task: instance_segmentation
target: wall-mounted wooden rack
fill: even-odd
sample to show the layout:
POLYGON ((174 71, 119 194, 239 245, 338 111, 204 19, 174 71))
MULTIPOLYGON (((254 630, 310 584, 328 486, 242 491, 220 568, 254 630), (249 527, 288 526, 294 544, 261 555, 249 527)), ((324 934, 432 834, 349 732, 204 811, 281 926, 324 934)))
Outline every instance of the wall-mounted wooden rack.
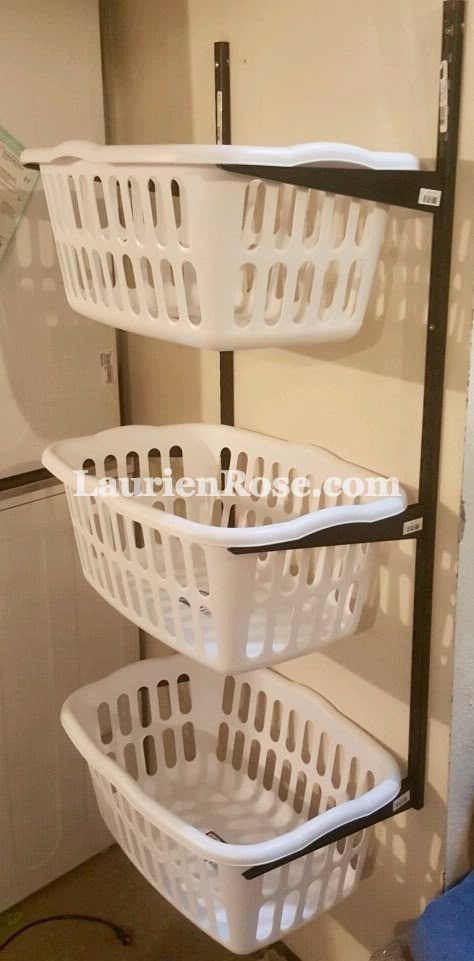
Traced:
MULTIPOLYGON (((446 348, 460 106, 465 0, 444 0, 440 73, 440 94, 436 168, 430 171, 401 171, 312 167, 269 167, 229 166, 224 168, 243 176, 312 188, 423 212, 432 218, 431 260, 429 286, 418 503, 409 506, 402 515, 371 523, 343 525, 317 533, 303 540, 259 547, 259 552, 366 542, 416 539, 408 759, 407 773, 396 800, 369 817, 348 823, 338 830, 320 837, 307 848, 286 859, 255 867, 244 874, 249 879, 411 808, 420 809, 424 805, 434 562, 446 348)), ((229 44, 215 44, 216 128, 221 142, 230 142, 230 85, 229 44)), ((232 352, 220 355, 221 421, 234 424, 234 373, 232 352)), ((241 548, 234 553, 249 553, 250 549, 241 548)))

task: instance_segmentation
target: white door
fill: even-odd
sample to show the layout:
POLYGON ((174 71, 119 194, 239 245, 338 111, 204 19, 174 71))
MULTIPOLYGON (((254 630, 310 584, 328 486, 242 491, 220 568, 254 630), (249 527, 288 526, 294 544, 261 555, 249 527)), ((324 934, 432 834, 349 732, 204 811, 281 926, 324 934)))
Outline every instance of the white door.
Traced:
MULTIPOLYGON (((113 382, 108 384, 100 357, 110 351, 115 362, 115 330, 77 316, 67 305, 40 179, 22 220, 0 266, 0 478, 37 468, 43 446, 53 439, 93 432, 118 423, 118 396, 116 368, 113 382)), ((70 139, 104 140, 104 123, 98 0, 2 0, 0 7, 0 125, 24 145, 47 145, 70 139)))
POLYGON ((80 570, 63 488, 58 485, 0 500, 0 910, 9 906, 101 850, 111 840, 97 812, 86 766, 61 729, 58 718, 63 700, 76 688, 138 658, 138 631, 103 601, 86 583, 80 570))

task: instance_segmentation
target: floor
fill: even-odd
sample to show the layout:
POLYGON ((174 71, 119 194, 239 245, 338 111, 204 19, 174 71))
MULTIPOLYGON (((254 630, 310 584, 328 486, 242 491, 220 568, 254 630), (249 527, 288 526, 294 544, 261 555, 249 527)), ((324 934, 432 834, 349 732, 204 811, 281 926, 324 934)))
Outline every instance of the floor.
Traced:
MULTIPOLYGON (((0 945, 1 961, 202 961, 235 961, 236 956, 218 945, 173 909, 141 876, 118 847, 114 846, 0 916, 0 945), (42 925, 26 931, 2 951, 1 944, 16 930, 36 919, 50 914, 93 914, 114 922, 131 934, 131 943, 125 948, 118 941, 112 931, 96 924, 71 920, 42 925)), ((401 945, 394 944, 372 956, 371 961, 409 961, 409 957, 401 945)), ((280 955, 273 950, 248 957, 249 961, 285 961, 280 955)))
POLYGON ((413 960, 408 948, 399 942, 393 942, 393 944, 373 954, 370 961, 413 961, 413 960))
MULTIPOLYGON (((97 915, 115 922, 132 934, 132 942, 126 948, 120 945, 113 932, 99 925, 73 921, 56 922, 27 930, 1 953, 1 961, 202 961, 229 961, 237 957, 218 945, 179 914, 146 882, 117 847, 112 847, 0 916, 0 945, 18 928, 37 918, 53 914, 73 913, 97 915)), ((264 961, 282 961, 272 951, 264 961)), ((262 952, 252 958, 262 958, 262 952)))

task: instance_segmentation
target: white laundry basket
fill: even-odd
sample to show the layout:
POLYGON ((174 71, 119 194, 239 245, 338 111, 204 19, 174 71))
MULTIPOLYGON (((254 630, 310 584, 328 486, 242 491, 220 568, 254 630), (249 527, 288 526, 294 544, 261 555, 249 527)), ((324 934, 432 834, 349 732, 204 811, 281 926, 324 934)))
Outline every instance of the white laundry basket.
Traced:
POLYGON ((387 168, 417 168, 416 157, 404 154, 373 153, 349 145, 316 143, 284 148, 217 146, 103 146, 73 141, 51 149, 25 150, 23 160, 40 166, 68 301, 78 313, 129 331, 202 348, 232 349, 338 340, 353 336, 362 325, 384 232, 387 211, 380 205, 246 177, 217 168, 223 163, 291 166, 316 163, 387 168))
POLYGON ((63 707, 61 721, 72 742, 88 763, 102 816, 114 837, 148 881, 194 923, 235 952, 245 954, 273 941, 330 908, 352 893, 361 876, 370 832, 363 831, 248 880, 243 874, 250 868, 292 855, 335 828, 378 810, 398 795, 401 775, 394 760, 374 741, 317 694, 268 670, 237 677, 221 676, 180 656, 146 660, 126 667, 72 695, 63 707))
POLYGON ((371 521, 399 513, 407 504, 403 492, 381 497, 373 493, 359 496, 320 493, 327 478, 370 478, 375 476, 313 446, 295 444, 232 427, 197 424, 160 427, 131 426, 112 429, 96 435, 57 443, 45 451, 42 464, 64 482, 84 575, 102 596, 137 625, 182 652, 220 671, 244 671, 302 655, 356 630, 369 587, 375 547, 369 544, 263 552, 265 545, 294 541, 312 532, 346 522, 371 521), (304 497, 270 493, 254 479, 265 478, 275 486, 282 479, 294 483, 299 476, 308 481, 311 493, 304 497), (133 487, 132 474, 143 496, 101 496, 99 481, 108 475, 107 485, 115 484, 117 476, 133 487), (217 490, 222 463, 232 471, 242 471, 244 496, 217 490), (231 548, 262 546, 262 553, 234 555, 231 548), (151 492, 147 478, 165 480, 171 487, 151 492), (181 481, 187 489, 189 479, 196 481, 196 496, 181 496, 181 481), (86 496, 75 496, 78 474, 84 468, 91 473, 79 477, 86 496), (214 492, 208 485, 214 479, 214 492))

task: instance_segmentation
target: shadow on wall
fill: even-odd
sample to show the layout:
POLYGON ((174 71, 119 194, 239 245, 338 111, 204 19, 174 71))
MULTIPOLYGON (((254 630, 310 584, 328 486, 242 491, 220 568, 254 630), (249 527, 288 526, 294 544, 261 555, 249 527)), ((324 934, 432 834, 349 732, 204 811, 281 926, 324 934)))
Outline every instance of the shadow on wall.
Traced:
MULTIPOLYGON (((296 679, 312 678, 311 685, 318 688, 318 675, 321 681, 319 689, 346 714, 370 730, 384 742, 391 738, 400 747, 395 752, 404 773, 408 734, 413 586, 415 548, 414 541, 380 545, 381 557, 372 595, 365 609, 359 633, 328 646, 323 653, 285 664, 285 673, 296 679), (345 673, 339 690, 338 674, 334 679, 331 667, 335 662, 345 673), (390 696, 385 702, 383 692, 390 696)), ((439 893, 443 867, 442 834, 446 817, 446 804, 430 783, 426 785, 425 812, 405 812, 377 826, 373 854, 368 863, 363 884, 355 895, 331 912, 331 920, 321 918, 289 938, 290 947, 301 957, 315 957, 315 961, 323 961, 330 956, 333 934, 328 926, 336 921, 361 947, 360 958, 366 960, 362 947, 371 952, 384 946, 396 935, 403 937, 411 915, 417 916, 429 901, 439 893)), ((435 573, 435 629, 432 636, 432 661, 429 722, 449 726, 455 596, 453 590, 455 559, 444 551, 435 573)), ((455 543, 459 519, 441 506, 438 523, 442 543, 455 543)), ((437 744, 431 739, 429 752, 437 751, 437 744)))
MULTIPOLYGON (((193 143, 192 98, 187 0, 140 0, 138 16, 136 6, 128 0, 100 0, 104 53, 104 76, 108 139, 112 143, 193 143)), ((128 334, 123 337, 127 380, 125 388, 129 420, 136 423, 162 424, 200 421, 202 414, 201 358, 198 351, 178 345, 128 334)), ((210 58, 209 71, 213 70, 210 58)))
MULTIPOLYGON (((65 395, 79 409, 84 400, 82 359, 86 356, 91 324, 97 323, 77 316, 66 303, 42 189, 38 185, 2 266, 2 291, 0 341, 11 390, 28 423, 43 437, 46 423, 54 436, 62 437, 65 395), (50 409, 42 408, 35 399, 44 394, 44 382, 49 383, 50 409)), ((431 223, 429 216, 392 211, 366 320, 361 332, 351 342, 292 350, 297 355, 336 362, 341 368, 352 367, 411 382, 422 383, 426 325, 427 288, 431 223)), ((192 349, 139 337, 126 337, 127 386, 133 421, 162 423, 200 419, 202 407, 201 363, 199 353, 192 349)), ((474 251, 469 202, 474 177, 473 164, 460 164, 457 219, 453 249, 452 292, 448 338, 447 390, 464 390, 471 324, 474 251)))
MULTIPOLYGON (((322 691, 343 711, 380 736, 383 729, 398 744, 407 740, 415 544, 411 541, 380 545, 380 567, 357 636, 336 642, 321 655, 290 664, 286 673, 295 678, 321 678, 322 691), (368 700, 360 706, 361 690, 368 700), (344 680, 339 691, 340 670, 344 680)), ((350 942, 360 946, 357 961, 398 936, 403 937, 412 916, 417 916, 439 892, 443 867, 443 839, 447 805, 432 785, 427 783, 424 812, 409 811, 378 826, 373 872, 353 898, 333 910, 330 919, 321 918, 288 939, 295 953, 321 961, 333 954, 335 939, 333 921, 343 929, 350 942)), ((304 352, 305 356, 322 356, 343 366, 373 371, 421 384, 426 330, 426 302, 430 222, 425 218, 394 212, 373 298, 371 318, 350 347, 335 345, 304 352), (404 257, 396 254, 391 241, 399 233, 404 257), (393 256, 393 281, 389 281, 393 256)), ((450 721, 456 590, 457 545, 460 534, 460 516, 442 503, 438 508, 437 535, 438 550, 435 563, 430 700, 430 762, 439 777, 437 750, 445 759, 450 721)), ((458 186, 458 209, 453 246, 452 279, 446 379, 446 389, 464 394, 470 348, 474 263, 471 198, 474 181, 474 164, 460 163, 458 186)), ((449 451, 445 453, 444 471, 450 471, 449 451)), ((410 501, 416 500, 416 490, 409 490, 410 501)), ((406 757, 404 747, 395 752, 406 757)))
POLYGON ((191 347, 161 341, 138 335, 125 334, 124 338, 127 374, 126 390, 130 415, 129 423, 160 425, 201 422, 202 417, 201 360, 199 351, 191 347))
MULTIPOLYGON (((340 905, 334 912, 334 918, 360 942, 371 951, 381 947, 394 937, 404 939, 414 919, 406 917, 408 903, 416 916, 424 910, 426 904, 439 894, 440 884, 439 880, 443 865, 443 853, 442 840, 437 830, 429 831, 420 822, 422 815, 412 810, 389 820, 377 827, 377 841, 374 846, 373 863, 376 868, 364 881, 359 892, 364 899, 364 912, 357 902, 357 896, 340 905)), ((429 784, 426 793, 426 806, 430 808, 433 824, 444 824, 447 806, 429 784)))
MULTIPOLYGON (((379 565, 368 601, 362 615, 358 635, 337 641, 324 650, 325 656, 380 691, 384 691, 397 701, 408 704, 412 642, 411 635, 414 583, 415 541, 386 543, 379 545, 379 565)), ((434 581, 433 620, 435 627, 432 634, 431 662, 432 678, 430 709, 432 718, 449 726, 451 714, 450 698, 446 696, 452 682, 452 651, 454 643, 455 605, 456 599, 453 590, 456 574, 457 556, 446 548, 437 558, 434 581)), ((459 517, 441 504, 438 510, 438 536, 440 543, 456 545, 459 527, 459 517)))
MULTIPOLYGON (((385 691, 398 701, 408 704, 410 672, 415 546, 414 541, 379 544, 379 570, 360 623, 360 635, 337 642, 325 651, 326 656, 380 691, 385 691)), ((451 714, 452 653, 454 638, 458 539, 461 533, 459 515, 440 502, 437 517, 437 543, 443 545, 443 550, 436 553, 434 574, 430 709, 432 719, 449 726, 451 714)), ((474 181, 474 164, 461 163, 458 185, 459 214, 457 218, 453 248, 452 281, 447 360, 447 389, 464 391, 470 346, 474 276, 474 247, 470 202, 474 181)), ((407 299, 394 295, 395 283, 390 294, 375 290, 374 296, 378 311, 379 336, 385 338, 400 337, 404 329, 405 380, 419 376, 418 361, 423 354, 426 331, 426 260, 419 242, 415 243, 421 219, 408 217, 404 229, 413 240, 404 244, 405 251, 403 272, 408 290, 413 282, 414 292, 409 301, 409 316, 413 323, 414 343, 406 336, 407 299), (380 303, 388 305, 384 324, 380 303), (395 308, 398 302, 401 306, 398 314, 395 308)), ((396 376, 395 363, 399 363, 402 344, 397 343, 397 351, 376 351, 387 376, 396 376)), ((350 359, 370 367, 370 351, 356 353, 350 359)), ((370 321, 357 340, 374 339, 370 321)), ((417 491, 407 488, 410 503, 416 501, 417 491)), ((447 457, 443 468, 449 471, 450 465, 447 457)), ((380 269, 390 273, 385 262, 380 269)), ((399 215, 395 213, 394 226, 399 215)))
MULTIPOLYGON (((425 350, 432 215, 391 208, 383 247, 364 324, 352 341, 311 347, 293 348, 292 352, 311 358, 315 357, 346 367, 368 371, 414 383, 422 383, 424 375, 423 359, 425 350)), ((448 331, 448 358, 445 384, 446 390, 465 390, 469 353, 468 348, 471 334, 474 267, 474 246, 472 208, 472 193, 474 185, 474 163, 461 161, 458 166, 455 222, 452 253, 450 313, 448 331)))
MULTIPOLYGON (((134 144, 193 143, 193 127, 188 0, 140 0, 139 5, 125 0, 100 0, 104 80, 108 142, 134 144)), ((209 68, 212 72, 212 51, 209 68)))
MULTIPOLYGON (((370 953, 386 945, 395 937, 404 939, 414 919, 439 892, 439 879, 443 864, 442 840, 437 830, 427 831, 426 826, 420 824, 421 814, 410 810, 377 826, 377 837, 365 868, 363 881, 355 894, 331 911, 331 920, 341 926, 364 949, 370 953), (407 919, 407 904, 415 916, 407 919)), ((330 956, 331 936, 326 926, 327 919, 323 916, 288 937, 288 943, 299 957, 314 957, 315 961, 323 961, 330 956)), ((425 802, 432 812, 432 824, 444 824, 446 807, 437 793, 428 785, 425 802)), ((356 958, 368 958, 369 954, 360 952, 356 958)))
MULTIPOLYGON (((439 892, 439 880, 443 865, 443 851, 442 840, 438 831, 428 831, 420 823, 422 814, 410 810, 377 826, 377 841, 374 847, 373 862, 376 869, 365 880, 363 889, 365 902, 369 907, 371 922, 370 942, 367 946, 372 950, 383 944, 388 936, 402 936, 409 926, 412 919, 406 917, 406 905, 415 906, 419 914, 439 892), (385 897, 390 883, 390 898, 385 897)), ((364 920, 355 899, 340 906, 338 920, 353 933, 358 940, 364 943, 364 920)), ((426 786, 426 807, 430 808, 432 824, 442 825, 445 820, 446 805, 431 785, 426 786)), ((365 922, 365 938, 367 938, 367 927, 365 922)))

